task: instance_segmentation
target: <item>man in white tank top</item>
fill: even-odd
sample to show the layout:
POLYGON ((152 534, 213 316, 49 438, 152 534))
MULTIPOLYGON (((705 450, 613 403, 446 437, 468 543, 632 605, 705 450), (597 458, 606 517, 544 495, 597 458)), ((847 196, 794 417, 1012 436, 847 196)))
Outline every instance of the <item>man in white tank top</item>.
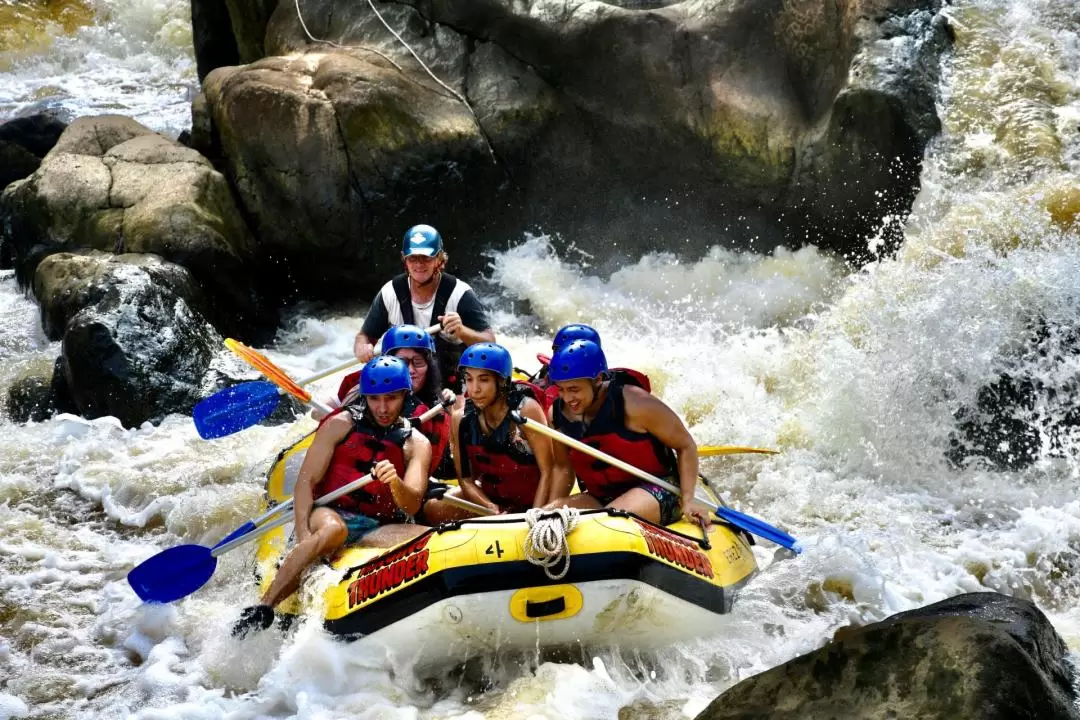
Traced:
POLYGON ((425 327, 439 322, 443 330, 434 338, 445 385, 454 388, 458 387, 457 362, 465 347, 481 342, 495 342, 495 336, 490 326, 486 311, 468 284, 444 272, 448 258, 439 233, 430 225, 417 225, 406 232, 402 249, 402 256, 406 271, 385 284, 374 299, 363 325, 355 340, 354 353, 359 360, 366 362, 374 356, 374 345, 388 328, 407 323, 425 327))

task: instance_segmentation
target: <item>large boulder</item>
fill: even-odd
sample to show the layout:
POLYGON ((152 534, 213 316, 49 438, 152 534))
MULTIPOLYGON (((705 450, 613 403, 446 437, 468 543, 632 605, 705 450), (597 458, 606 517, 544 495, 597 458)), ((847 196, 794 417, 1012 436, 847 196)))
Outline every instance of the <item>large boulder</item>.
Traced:
POLYGON ((209 74, 204 89, 227 167, 259 241, 270 253, 287 256, 291 276, 310 294, 345 296, 355 292, 356 280, 373 282, 400 266, 396 245, 371 244, 370 239, 401 235, 412 216, 432 219, 431 209, 442 205, 433 222, 454 215, 465 221, 484 201, 469 202, 469 185, 483 173, 462 171, 463 167, 496 170, 476 125, 465 108, 450 96, 399 72, 379 57, 331 53, 269 58, 243 68, 221 68, 209 74), (426 188, 419 209, 407 190, 426 188))
POLYGON ((116 253, 154 253, 189 269, 195 281, 214 302, 211 320, 226 333, 247 337, 274 318, 258 295, 259 260, 254 251, 254 242, 238 210, 226 180, 199 153, 160 136, 128 118, 117 116, 80 118, 69 126, 32 176, 9 186, 0 198, 0 230, 11 250, 20 281, 27 286, 41 260, 54 252, 87 248, 116 253))
POLYGON ((202 305, 196 285, 187 269, 150 255, 121 255, 95 252, 80 254, 54 254, 38 265, 33 287, 42 299, 42 313, 50 335, 62 337, 62 353, 52 385, 60 381, 75 411, 89 418, 112 415, 129 428, 176 412, 190 413, 194 405, 223 380, 210 364, 222 346, 221 338, 194 306, 202 305))
POLYGON ((833 642, 818 650, 741 682, 714 700, 697 720, 726 720, 768 718, 779 720, 839 720, 849 718, 919 718, 925 720, 976 718, 983 720, 1078 720, 1070 666, 1065 657, 1067 648, 1046 617, 1031 603, 990 592, 959 596, 867 626, 838 632, 833 642))
MULTIPOLYGON (((522 227, 537 226, 604 253, 661 248, 699 252, 714 243, 762 249, 811 241, 865 258, 867 237, 911 204, 924 147, 936 130, 937 59, 948 43, 939 0, 849 0, 823 4, 814 0, 712 0, 708 2, 431 0, 375 4, 385 20, 447 86, 439 85, 364 3, 310 0, 301 5, 303 26, 293 3, 279 3, 265 28, 264 51, 273 56, 242 68, 220 68, 206 78, 206 99, 230 174, 262 240, 290 259, 306 254, 310 267, 298 280, 322 290, 328 279, 374 282, 386 269, 369 263, 373 243, 392 258, 393 241, 412 222, 432 222, 473 259, 479 246, 519 235, 522 227)), ((263 0, 230 0, 258 14, 263 0)))

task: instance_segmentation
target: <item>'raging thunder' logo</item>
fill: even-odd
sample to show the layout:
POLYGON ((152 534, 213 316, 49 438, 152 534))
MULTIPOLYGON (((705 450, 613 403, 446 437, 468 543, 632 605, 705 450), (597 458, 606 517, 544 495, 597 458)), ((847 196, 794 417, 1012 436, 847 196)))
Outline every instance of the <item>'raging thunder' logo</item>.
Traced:
POLYGON ((692 542, 677 535, 643 523, 637 522, 641 530, 649 552, 653 555, 710 579, 714 577, 714 572, 710 559, 692 542))
POLYGON ((357 578, 348 586, 349 609, 424 575, 428 572, 429 551, 426 547, 432 534, 427 533, 410 544, 381 556, 359 568, 357 578))

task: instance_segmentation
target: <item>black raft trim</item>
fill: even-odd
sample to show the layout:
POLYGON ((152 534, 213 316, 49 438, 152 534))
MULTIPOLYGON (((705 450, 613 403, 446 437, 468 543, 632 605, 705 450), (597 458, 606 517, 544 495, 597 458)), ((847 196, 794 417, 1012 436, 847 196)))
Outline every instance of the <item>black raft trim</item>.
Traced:
POLYGON ((717 614, 729 613, 736 592, 755 575, 756 571, 731 586, 720 587, 652 558, 632 552, 606 552, 572 557, 570 569, 566 577, 556 580, 549 579, 540 568, 525 561, 494 563, 445 570, 420 579, 365 608, 354 610, 342 618, 325 621, 325 627, 330 633, 352 639, 358 639, 406 618, 440 601, 458 596, 534 587, 619 579, 636 580, 717 614))

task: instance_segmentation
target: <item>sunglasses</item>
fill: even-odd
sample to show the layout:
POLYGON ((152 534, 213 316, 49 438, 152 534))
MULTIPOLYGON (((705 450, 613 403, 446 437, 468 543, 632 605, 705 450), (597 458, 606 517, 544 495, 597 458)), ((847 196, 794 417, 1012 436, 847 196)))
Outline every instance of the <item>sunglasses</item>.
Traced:
POLYGON ((403 357, 399 358, 408 365, 410 365, 416 369, 422 369, 428 367, 429 363, 424 357, 418 355, 411 358, 410 360, 403 357))

